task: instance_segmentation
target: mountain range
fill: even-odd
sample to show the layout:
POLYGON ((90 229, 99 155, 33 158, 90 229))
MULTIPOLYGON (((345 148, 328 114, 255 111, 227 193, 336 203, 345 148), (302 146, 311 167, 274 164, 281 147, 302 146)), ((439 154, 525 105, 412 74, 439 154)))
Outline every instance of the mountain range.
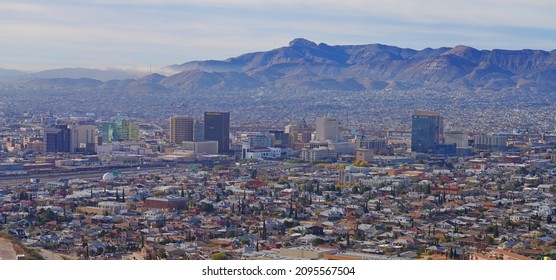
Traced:
POLYGON ((224 60, 195 61, 168 66, 164 70, 176 73, 168 76, 153 74, 137 78, 137 73, 128 73, 124 71, 98 72, 81 69, 69 69, 53 71, 44 71, 40 74, 24 74, 12 71, 7 73, 18 77, 18 83, 34 87, 48 88, 75 87, 112 91, 128 90, 144 93, 174 91, 186 92, 207 91, 228 91, 264 88, 292 90, 337 90, 360 91, 366 90, 428 88, 443 91, 463 90, 516 91, 526 91, 549 92, 556 90, 556 51, 528 50, 479 50, 466 46, 418 50, 378 44, 358 45, 329 45, 298 38, 292 41, 286 46, 268 51, 245 54, 224 60))

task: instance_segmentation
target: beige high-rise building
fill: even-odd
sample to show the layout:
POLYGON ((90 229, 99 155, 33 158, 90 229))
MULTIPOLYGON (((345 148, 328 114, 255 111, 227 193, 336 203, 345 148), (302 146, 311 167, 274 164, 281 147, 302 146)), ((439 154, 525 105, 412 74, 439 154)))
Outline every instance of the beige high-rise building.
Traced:
POLYGON ((81 153, 90 154, 96 152, 96 146, 98 142, 98 138, 97 127, 93 125, 69 125, 70 133, 70 153, 81 153))
POLYGON ((337 141, 339 137, 338 138, 339 130, 339 123, 337 117, 318 117, 316 120, 316 130, 315 137, 317 141, 337 141))
POLYGON ((194 141, 194 121, 192 117, 178 116, 173 116, 170 120, 170 140, 172 143, 181 145, 183 141, 194 141))
POLYGON ((289 144, 291 148, 298 150, 302 149, 305 145, 311 141, 311 136, 314 130, 311 128, 303 121, 303 122, 296 125, 292 124, 285 125, 285 133, 287 133, 289 137, 289 144))

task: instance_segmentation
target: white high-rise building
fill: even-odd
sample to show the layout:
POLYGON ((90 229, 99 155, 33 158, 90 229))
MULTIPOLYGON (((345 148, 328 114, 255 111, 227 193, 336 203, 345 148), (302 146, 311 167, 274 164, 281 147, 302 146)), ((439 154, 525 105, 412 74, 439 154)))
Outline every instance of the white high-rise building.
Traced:
POLYGON ((447 144, 456 144, 456 148, 461 148, 468 147, 469 137, 467 134, 460 131, 453 131, 449 132, 445 132, 444 137, 444 143, 447 144))
POLYGON ((331 141, 336 142, 339 138, 339 123, 338 118, 334 117, 329 117, 323 116, 325 117, 318 117, 316 120, 316 127, 315 140, 320 141, 331 141))

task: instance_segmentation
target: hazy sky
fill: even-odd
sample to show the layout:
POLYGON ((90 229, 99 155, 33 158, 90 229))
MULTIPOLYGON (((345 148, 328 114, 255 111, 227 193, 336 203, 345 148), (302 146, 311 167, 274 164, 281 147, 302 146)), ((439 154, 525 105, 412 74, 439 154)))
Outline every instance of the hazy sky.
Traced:
POLYGON ((379 43, 417 49, 428 47, 451 47, 462 44, 481 49, 556 49, 556 0, 468 0, 464 1, 434 0, 322 0, 318 1, 274 0, 85 0, 52 0, 46 1, 0 0, 0 68, 35 70, 68 67, 120 67, 155 68, 194 60, 223 59, 254 51, 263 51, 285 46, 294 38, 302 37, 318 43, 323 42, 331 45, 379 43))

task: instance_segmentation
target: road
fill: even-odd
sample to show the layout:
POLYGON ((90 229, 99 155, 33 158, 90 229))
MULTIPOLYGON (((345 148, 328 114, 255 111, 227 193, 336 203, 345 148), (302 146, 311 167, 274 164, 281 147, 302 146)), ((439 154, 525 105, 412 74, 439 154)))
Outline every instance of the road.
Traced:
POLYGON ((40 255, 46 260, 64 260, 60 255, 49 250, 43 249, 38 247, 40 255))
POLYGON ((0 260, 15 260, 17 259, 17 255, 15 251, 11 242, 5 239, 1 238, 0 239, 0 260))
POLYGON ((95 179, 100 180, 104 173, 119 170, 123 176, 137 174, 145 172, 168 171, 172 171, 175 169, 182 170, 192 165, 190 164, 179 164, 175 165, 173 164, 168 166, 142 166, 138 171, 137 166, 129 167, 114 167, 109 169, 86 171, 75 171, 58 173, 26 175, 5 177, 0 177, 0 187, 19 185, 32 178, 36 178, 42 181, 46 179, 49 181, 54 181, 62 178, 77 179, 90 180, 95 179))

